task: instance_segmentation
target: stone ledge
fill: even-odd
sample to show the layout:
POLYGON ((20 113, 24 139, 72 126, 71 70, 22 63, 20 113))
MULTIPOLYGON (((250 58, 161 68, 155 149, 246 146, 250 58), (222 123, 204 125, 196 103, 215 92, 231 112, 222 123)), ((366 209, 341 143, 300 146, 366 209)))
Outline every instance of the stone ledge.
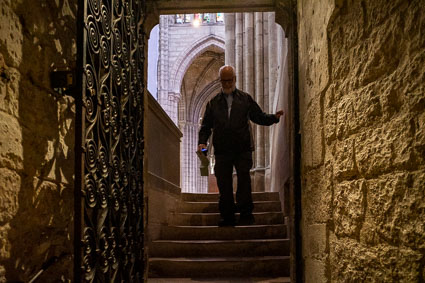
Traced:
POLYGON ((148 171, 148 176, 147 181, 146 183, 149 189, 153 189, 158 191, 162 191, 177 195, 180 195, 181 191, 181 189, 178 185, 174 184, 169 181, 158 176, 153 173, 148 171))

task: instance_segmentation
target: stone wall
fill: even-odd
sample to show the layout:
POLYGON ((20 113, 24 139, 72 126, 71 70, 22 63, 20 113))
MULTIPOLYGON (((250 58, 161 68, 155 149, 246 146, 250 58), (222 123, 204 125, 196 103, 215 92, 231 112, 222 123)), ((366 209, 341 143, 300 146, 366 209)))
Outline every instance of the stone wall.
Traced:
POLYGON ((298 2, 299 65, 302 142, 302 222, 304 271, 306 282, 423 282, 425 275, 424 265, 425 259, 425 110, 425 1, 317 1, 307 0, 298 2))
POLYGON ((74 64, 76 57, 76 1, 70 0, 45 1, 15 0, 1 0, 0 5, 0 249, 0 282, 27 281, 41 269, 42 264, 57 256, 57 262, 39 277, 40 282, 49 282, 72 279, 73 225, 74 118, 75 114, 73 98, 56 95, 50 89, 49 72, 55 69, 63 69, 74 64))
POLYGON ((175 212, 178 206, 181 197, 180 176, 180 143, 182 134, 177 127, 153 97, 149 93, 148 98, 148 105, 146 121, 146 143, 145 158, 147 166, 147 176, 145 182, 145 193, 148 199, 148 249, 151 242, 160 238, 161 226, 168 225, 171 214, 175 212))

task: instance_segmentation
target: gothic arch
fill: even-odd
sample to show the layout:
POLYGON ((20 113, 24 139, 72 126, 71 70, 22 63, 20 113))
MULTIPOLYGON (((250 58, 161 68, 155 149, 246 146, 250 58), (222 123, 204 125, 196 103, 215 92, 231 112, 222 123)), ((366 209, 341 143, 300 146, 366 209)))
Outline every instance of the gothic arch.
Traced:
POLYGON ((201 93, 195 97, 192 104, 192 108, 193 110, 191 114, 191 118, 193 122, 198 122, 199 118, 202 113, 202 111, 209 100, 213 98, 220 90, 221 88, 221 84, 218 78, 217 80, 213 81, 204 88, 201 93))
POLYGON ((218 47, 224 54, 225 46, 224 39, 215 35, 209 35, 202 38, 197 41, 182 53, 178 58, 174 64, 170 74, 170 81, 171 85, 170 90, 175 93, 180 93, 180 89, 182 81, 187 70, 192 63, 198 56, 206 51, 213 46, 218 47))
POLYGON ((187 117, 195 123, 199 117, 195 115, 199 114, 198 104, 204 102, 206 103, 209 99, 208 94, 212 92, 214 94, 218 92, 220 88, 220 83, 218 79, 216 79, 201 89, 200 82, 202 82, 209 71, 213 69, 217 68, 217 78, 218 76, 218 69, 223 65, 224 59, 224 54, 220 54, 217 58, 211 60, 207 66, 202 72, 193 90, 194 95, 188 105, 187 110, 187 117))

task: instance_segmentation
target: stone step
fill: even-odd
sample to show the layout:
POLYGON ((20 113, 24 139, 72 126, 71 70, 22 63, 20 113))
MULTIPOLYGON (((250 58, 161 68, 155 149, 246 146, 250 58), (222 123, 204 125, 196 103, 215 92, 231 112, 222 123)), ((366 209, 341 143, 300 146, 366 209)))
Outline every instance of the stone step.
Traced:
POLYGON ((266 256, 264 257, 221 257, 217 258, 213 257, 205 258, 150 258, 149 263, 149 277, 153 278, 158 277, 185 277, 196 278, 219 277, 248 277, 253 276, 260 277, 265 276, 269 277, 280 276, 289 276, 290 270, 290 256, 266 256))
POLYGON ((150 247, 150 255, 153 257, 221 257, 242 256, 240 257, 276 256, 289 255, 289 239, 257 239, 255 240, 162 240, 154 241, 150 247))
MULTIPOLYGON (((172 217, 171 225, 175 225, 178 226, 182 225, 187 226, 217 226, 220 219, 220 213, 177 213, 172 217)), ((284 224, 284 217, 282 212, 262 212, 260 213, 253 213, 255 220, 255 224, 261 225, 278 224, 284 224)))
POLYGON ((218 240, 241 239, 272 239, 287 238, 287 226, 283 224, 278 224, 276 225, 259 225, 241 226, 229 227, 207 226, 164 226, 161 230, 161 239, 166 240, 218 240))
MULTIPOLYGON (((184 201, 193 202, 198 201, 205 202, 218 202, 219 197, 219 193, 183 193, 181 194, 183 202, 184 201)), ((280 200, 278 192, 253 192, 252 195, 253 201, 278 201, 280 200)))
MULTIPOLYGON (((209 213, 219 213, 218 201, 215 202, 182 202, 179 207, 178 212, 187 213, 194 213, 198 212, 209 213)), ((254 212, 277 212, 281 211, 281 203, 278 201, 258 201, 254 203, 254 212)))
POLYGON ((180 278, 182 277, 176 278, 148 278, 148 283, 207 283, 205 282, 212 283, 222 283, 226 282, 237 283, 248 283, 246 282, 253 283, 291 283, 290 277, 231 277, 223 278, 216 274, 214 278, 180 278))

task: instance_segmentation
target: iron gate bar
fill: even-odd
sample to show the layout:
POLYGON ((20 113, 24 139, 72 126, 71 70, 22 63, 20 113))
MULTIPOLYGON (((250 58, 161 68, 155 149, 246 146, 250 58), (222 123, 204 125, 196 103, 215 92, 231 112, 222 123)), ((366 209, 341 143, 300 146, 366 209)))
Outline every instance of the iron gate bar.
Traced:
POLYGON ((144 271, 143 174, 143 152, 144 148, 143 125, 145 85, 144 86, 145 45, 144 20, 146 8, 145 0, 79 0, 77 47, 78 66, 77 85, 79 95, 76 99, 76 121, 75 208, 75 249, 74 282, 143 282, 144 271))

